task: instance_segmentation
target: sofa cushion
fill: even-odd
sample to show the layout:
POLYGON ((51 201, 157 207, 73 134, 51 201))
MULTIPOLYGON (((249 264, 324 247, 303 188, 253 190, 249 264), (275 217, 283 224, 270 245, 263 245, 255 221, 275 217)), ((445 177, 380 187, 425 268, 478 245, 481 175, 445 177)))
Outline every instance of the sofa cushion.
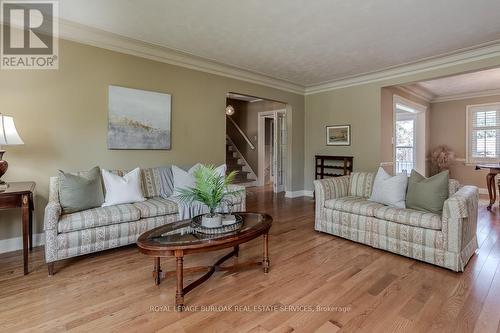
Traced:
POLYGON ((442 214, 443 206, 445 201, 449 196, 449 171, 447 170, 441 172, 431 177, 426 178, 414 170, 412 170, 408 183, 408 187, 406 201, 406 207, 412 209, 425 211, 437 214, 442 214))
POLYGON ((373 202, 361 197, 350 196, 338 198, 325 201, 325 207, 331 209, 354 214, 360 215, 369 216, 373 217, 376 209, 384 206, 378 203, 373 202))
POLYGON ((58 232, 67 232, 76 231, 89 228, 139 220, 140 218, 140 210, 131 204, 121 204, 112 206, 102 207, 91 209, 69 214, 63 214, 60 219, 58 225, 58 232))
POLYGON ((59 170, 59 197, 61 206, 64 213, 72 213, 93 208, 100 207, 104 201, 104 196, 102 184, 100 167, 96 166, 86 173, 86 175, 76 175, 59 170))
MULTIPOLYGON (((141 184, 144 196, 147 198, 150 198, 160 196, 161 190, 161 177, 160 172, 161 172, 160 168, 141 168, 141 184)), ((168 169, 170 170, 170 166, 168 169)))
POLYGON ((419 227, 427 229, 441 230, 442 224, 441 216, 437 214, 428 212, 410 209, 397 208, 385 206, 383 206, 376 209, 374 213, 376 218, 383 220, 394 222, 411 226, 419 227))
POLYGON ((164 215, 174 214, 178 212, 178 205, 174 202, 170 200, 159 197, 155 197, 142 202, 138 202, 133 204, 140 212, 141 218, 161 216, 164 215))
POLYGON ((389 174, 380 166, 374 181, 372 193, 369 200, 393 207, 400 208, 405 208, 405 200, 408 178, 406 174, 401 174, 393 176, 389 174))
POLYGON ((117 175, 102 168, 102 176, 106 192, 105 197, 105 201, 101 206, 110 206, 114 205, 138 202, 146 200, 142 192, 141 179, 140 175, 141 173, 140 168, 137 168, 122 176, 117 175))
POLYGON ((350 175, 350 179, 349 194, 350 196, 354 196, 367 198, 371 196, 373 183, 375 177, 375 173, 361 172, 355 172, 350 175))

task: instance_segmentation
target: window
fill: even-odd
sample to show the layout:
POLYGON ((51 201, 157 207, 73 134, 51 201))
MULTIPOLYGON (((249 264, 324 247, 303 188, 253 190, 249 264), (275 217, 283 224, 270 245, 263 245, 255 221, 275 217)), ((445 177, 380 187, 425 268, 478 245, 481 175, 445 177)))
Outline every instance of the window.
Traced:
POLYGON ((413 168, 422 174, 426 174, 426 152, 427 148, 426 135, 426 119, 427 107, 413 101, 404 98, 398 95, 393 95, 393 111, 394 115, 393 130, 393 150, 394 174, 410 174, 413 168))
POLYGON ((396 167, 396 174, 406 173, 408 174, 416 167, 415 162, 416 149, 415 148, 415 119, 411 119, 399 120, 399 118, 396 122, 396 143, 395 147, 396 167))
POLYGON ((467 106, 467 162, 471 163, 478 162, 498 162, 500 159, 500 102, 494 104, 472 105, 467 106))

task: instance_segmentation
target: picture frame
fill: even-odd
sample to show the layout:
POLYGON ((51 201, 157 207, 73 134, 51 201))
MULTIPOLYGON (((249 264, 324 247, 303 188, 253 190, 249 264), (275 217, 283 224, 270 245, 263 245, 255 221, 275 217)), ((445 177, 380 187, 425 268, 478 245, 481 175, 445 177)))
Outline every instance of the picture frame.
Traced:
POLYGON ((171 150, 171 95, 166 93, 109 85, 108 90, 108 149, 115 150, 171 150))
POLYGON ((335 125, 331 126, 326 126, 326 145, 331 146, 351 146, 351 125, 335 125))

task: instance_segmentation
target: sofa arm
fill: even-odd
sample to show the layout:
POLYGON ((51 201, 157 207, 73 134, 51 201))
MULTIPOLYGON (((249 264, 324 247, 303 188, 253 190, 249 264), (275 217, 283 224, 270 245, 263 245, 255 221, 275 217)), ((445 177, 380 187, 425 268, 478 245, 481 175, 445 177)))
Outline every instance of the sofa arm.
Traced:
POLYGON ((53 262, 57 260, 57 244, 58 226, 58 222, 62 213, 62 208, 59 201, 58 188, 58 177, 51 177, 49 183, 49 201, 45 209, 44 219, 45 249, 45 259, 47 263, 53 262))
POLYGON ((467 249, 468 246, 471 247, 477 246, 476 235, 478 211, 479 194, 477 186, 464 186, 445 201, 443 208, 443 232, 447 237, 447 241, 448 251, 459 253, 474 251, 476 249, 467 249))
POLYGON ((321 220, 324 209, 324 205, 326 200, 347 196, 349 192, 350 176, 343 176, 339 177, 335 177, 318 180, 314 180, 315 194, 315 230, 321 230, 320 223, 321 225, 321 220))
POLYGON ((347 196, 348 194, 350 180, 350 176, 342 176, 340 177, 335 177, 317 180, 314 181, 315 193, 315 197, 316 201, 325 201, 331 199, 347 196))
POLYGON ((231 192, 235 192, 232 194, 227 196, 226 200, 230 201, 233 206, 233 211, 238 211, 242 212, 246 211, 246 189, 244 186, 238 185, 229 185, 228 187, 228 191, 231 192))
POLYGON ((50 230, 57 230, 57 226, 60 216, 62 212, 62 209, 59 203, 51 202, 49 202, 45 208, 44 221, 44 229, 45 231, 50 230))

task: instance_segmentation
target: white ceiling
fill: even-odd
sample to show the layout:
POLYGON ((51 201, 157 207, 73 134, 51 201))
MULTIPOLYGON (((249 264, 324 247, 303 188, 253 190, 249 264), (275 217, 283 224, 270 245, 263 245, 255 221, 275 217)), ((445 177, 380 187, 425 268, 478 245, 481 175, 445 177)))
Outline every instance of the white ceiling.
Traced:
POLYGON ((424 89, 435 97, 441 97, 466 94, 481 92, 491 91, 500 89, 500 68, 486 70, 447 77, 426 81, 420 82, 416 85, 424 89))
POLYGON ((451 53, 484 43, 500 40, 500 0, 494 0, 298 0, 210 0, 151 0, 143 1, 121 0, 60 0, 60 16, 68 20, 124 36, 192 54, 201 57, 284 80, 307 87, 451 53))

